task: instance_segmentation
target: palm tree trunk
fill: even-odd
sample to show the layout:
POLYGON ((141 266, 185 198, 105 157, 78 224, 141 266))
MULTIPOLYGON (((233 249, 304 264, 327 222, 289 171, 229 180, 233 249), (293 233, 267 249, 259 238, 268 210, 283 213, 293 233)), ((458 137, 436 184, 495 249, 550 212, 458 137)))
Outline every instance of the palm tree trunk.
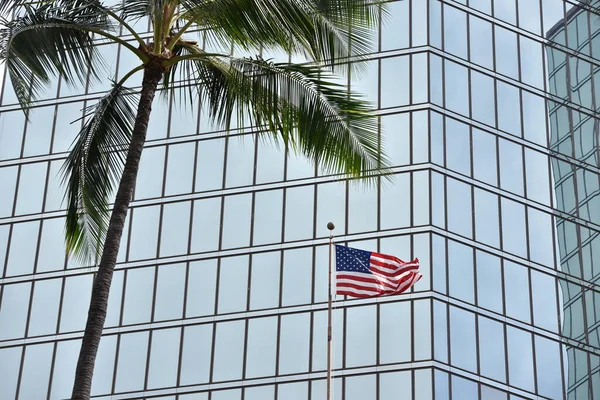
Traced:
POLYGON ((76 369, 74 385, 71 400, 88 400, 90 396, 92 380, 96 356, 106 317, 109 293, 127 213, 136 182, 140 159, 145 141, 152 104, 158 84, 161 78, 163 70, 162 66, 151 63, 145 67, 139 103, 132 136, 122 176, 117 192, 97 273, 93 285, 91 299, 85 331, 76 369))

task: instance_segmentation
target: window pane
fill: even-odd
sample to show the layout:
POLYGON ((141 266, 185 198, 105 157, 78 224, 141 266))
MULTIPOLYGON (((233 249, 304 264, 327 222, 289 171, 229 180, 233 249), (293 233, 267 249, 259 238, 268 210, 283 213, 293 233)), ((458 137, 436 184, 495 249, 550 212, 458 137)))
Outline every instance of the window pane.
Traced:
POLYGON ((183 254, 187 254, 188 244, 188 238, 191 202, 179 202, 173 203, 165 204, 163 209, 160 245, 160 257, 166 257, 183 254))
POLYGON ((252 255, 251 281, 250 296, 250 309, 257 309, 274 308, 278 306, 279 300, 280 272, 280 268, 281 252, 270 252, 252 255))
POLYGON ((366 306, 362 307, 355 307, 346 309, 346 366, 349 367, 367 366, 376 364, 376 351, 377 335, 376 326, 377 310, 375 306, 366 306))
POLYGON ((15 398, 18 377, 22 352, 22 347, 9 347, 0 349, 0 397, 7 399, 11 399, 15 398))
POLYGON ((6 271, 6 276, 10 276, 28 274, 33 272, 34 263, 38 233, 40 224, 39 221, 31 221, 33 222, 17 223, 13 225, 11 241, 10 242, 10 249, 7 262, 6 271))
POLYGON ((393 303, 384 303, 380 305, 379 316, 379 338, 380 342, 379 351, 379 362, 383 364, 401 362, 407 362, 411 360, 411 351, 412 347, 411 342, 411 310, 409 302, 395 302, 393 303), (402 343, 401 347, 396 344, 402 343))
POLYGON ((149 207, 140 207, 132 210, 132 219, 133 217, 130 239, 129 260, 134 260, 155 258, 157 254, 158 227, 159 221, 160 206, 151 206, 149 207))
POLYGON ((173 319, 178 319, 182 318, 184 296, 184 292, 186 269, 186 264, 170 264, 158 266, 158 279, 156 287, 156 295, 154 309, 154 321, 168 320, 173 319))
POLYGON ((55 333, 57 328, 57 320, 61 291, 62 279, 51 279, 49 280, 42 280, 35 282, 29 325, 28 336, 35 336, 55 333))
POLYGON ((141 390, 144 385, 144 381, 146 365, 148 345, 148 332, 138 332, 140 333, 125 334, 121 335, 117 368, 115 388, 118 392, 141 390))
POLYGON ((125 293, 125 298, 123 308, 123 324, 130 324, 146 322, 150 322, 152 302, 154 289, 154 285, 155 267, 147 267, 145 268, 132 269, 127 271, 127 283, 125 293))
POLYGON ((93 280, 93 274, 75 276, 66 278, 62 302, 61 318, 59 332, 65 332, 84 330, 86 322, 93 280))
POLYGON ((246 360, 246 378, 254 378, 275 375, 276 354, 277 348, 277 317, 270 317, 266 318, 258 318, 250 319, 248 323, 248 340, 246 360))
POLYGON ((218 313, 224 313, 242 311, 246 310, 247 302, 248 274, 249 260, 249 256, 243 256, 222 258, 220 267, 219 284, 218 313))
POLYGON ((20 386, 19 398, 26 399, 42 399, 46 397, 49 381, 54 344, 41 344, 26 347, 20 386))
POLYGON ((483 376, 497 380, 501 382, 506 382, 505 364, 504 333, 503 325, 500 323, 491 319, 480 316, 478 318, 478 325, 480 368, 481 373, 483 376))
POLYGON ((231 321, 233 322, 218 323, 216 329, 216 337, 215 352, 213 368, 213 377, 214 381, 219 381, 241 379, 244 348, 245 325, 245 321, 231 321))
POLYGON ((218 197, 194 201, 193 206, 192 236, 191 251, 192 253, 217 250, 219 242, 219 235, 221 222, 221 203, 222 199, 218 197))
POLYGON ((187 291, 186 318, 197 316, 208 315, 214 314, 215 310, 216 277, 217 271, 217 259, 192 262, 189 264, 189 274, 187 291))
POLYGON ((469 312, 452 306, 450 308, 450 328, 451 364, 475 373, 477 368, 475 325, 475 315, 469 312))
POLYGON ((309 357, 310 313, 282 315, 281 320, 280 345, 279 354, 279 374, 287 374, 304 372, 308 371, 309 357))
POLYGON ((311 300, 312 264, 312 248, 303 248, 301 249, 288 250, 284 252, 282 291, 282 306, 305 304, 309 304, 311 300))
POLYGON ((187 193, 192 192, 192 184, 194 168, 194 159, 196 150, 194 143, 186 143, 182 144, 169 146, 168 151, 168 159, 165 186, 165 196, 187 193))
POLYGON ((51 399, 62 399, 69 398, 72 392, 73 380, 75 373, 80 347, 81 349, 81 340, 70 340, 68 341, 61 341, 57 343, 51 390, 51 399))
POLYGON ((273 190, 271 191, 263 191, 255 193, 254 216, 253 244, 258 245, 272 243, 281 242, 283 194, 283 190, 273 190))
POLYGON ((16 202, 15 215, 37 213, 42 211, 42 205, 44 194, 44 190, 48 163, 40 163, 26 164, 21 166, 21 170, 19 180, 18 194, 16 202))
POLYGON ((6 285, 3 288, 0 311, 0 340, 4 340, 20 338, 24 337, 31 289, 31 283, 22 283, 6 285))
POLYGON ((184 328, 184 334, 181 364, 181 369, 180 384, 184 385, 205 383, 209 381, 211 358, 211 353, 213 338, 213 324, 205 324, 203 325, 188 326, 184 328))
POLYGON ((252 196, 249 194, 241 194, 243 195, 226 196, 224 202, 223 232, 222 245, 223 249, 247 246, 249 245, 250 236, 251 206, 252 196))
POLYGON ((161 329, 152 331, 152 334, 148 375, 148 389, 164 387, 176 386, 179 352, 179 345, 181 333, 180 327, 170 329, 161 329))

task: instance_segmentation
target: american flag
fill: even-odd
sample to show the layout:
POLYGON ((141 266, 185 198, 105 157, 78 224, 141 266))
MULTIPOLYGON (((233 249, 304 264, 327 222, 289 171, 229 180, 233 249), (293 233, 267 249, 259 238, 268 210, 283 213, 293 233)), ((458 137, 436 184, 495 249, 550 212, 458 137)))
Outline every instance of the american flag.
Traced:
POLYGON ((393 256, 336 245, 336 294, 362 298, 403 293, 419 280, 422 276, 419 272, 419 263, 418 258, 410 262, 405 262, 393 256))

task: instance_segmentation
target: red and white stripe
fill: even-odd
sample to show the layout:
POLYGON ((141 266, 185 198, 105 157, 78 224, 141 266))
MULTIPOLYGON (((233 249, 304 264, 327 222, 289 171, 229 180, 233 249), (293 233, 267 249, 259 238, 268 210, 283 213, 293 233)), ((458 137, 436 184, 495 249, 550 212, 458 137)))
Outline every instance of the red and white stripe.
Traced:
POLYGON ((419 280, 422 276, 419 272, 419 263, 418 259, 409 262, 405 262, 393 256, 376 253, 372 253, 370 259, 370 267, 371 274, 357 272, 339 271, 336 275, 336 293, 340 295, 346 295, 354 297, 369 297, 385 295, 399 294, 407 290, 419 280))

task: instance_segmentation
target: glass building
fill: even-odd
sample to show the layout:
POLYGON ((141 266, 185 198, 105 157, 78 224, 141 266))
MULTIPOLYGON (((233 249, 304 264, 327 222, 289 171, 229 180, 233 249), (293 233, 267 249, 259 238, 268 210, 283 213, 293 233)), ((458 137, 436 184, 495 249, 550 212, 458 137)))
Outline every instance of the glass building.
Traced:
POLYGON ((549 95, 548 105, 551 125, 550 146, 553 175, 555 184, 557 241, 560 255, 559 280, 562 291, 564 313, 563 334, 568 362, 568 399, 587 399, 591 390, 597 398, 600 394, 600 367, 598 357, 600 353, 600 315, 595 311, 600 305, 600 294, 597 287, 600 240, 597 226, 600 221, 600 206, 598 174, 599 158, 597 148, 599 141, 598 119, 596 97, 599 92, 600 82, 595 82, 600 76, 597 63, 600 53, 600 18, 587 10, 598 8, 599 1, 586 1, 584 6, 570 8, 564 18, 546 34, 552 46, 548 46, 549 95))
MULTIPOLYGON (((364 56, 363 73, 339 78, 372 101, 380 118, 382 143, 393 161, 394 180, 366 188, 325 174, 302 158, 255 138, 252 127, 238 125, 226 133, 210 123, 200 103, 186 111, 164 95, 156 99, 137 185, 112 286, 108 316, 98 355, 92 391, 94 399, 227 400, 325 400, 328 242, 327 221, 336 223, 336 242, 411 259, 418 256, 424 276, 408 294, 372 299, 336 298, 334 314, 334 399, 339 400, 600 399, 600 357, 598 287, 600 166, 597 103, 600 74, 600 4, 570 0, 391 0, 373 52, 364 56)), ((93 268, 66 259, 63 241, 64 211, 59 171, 81 123, 82 109, 95 102, 108 87, 109 80, 80 89, 56 82, 29 111, 29 122, 19 109, 9 81, 4 78, 0 104, 0 399, 63 399, 69 397, 93 279, 93 268)), ((96 45, 107 61, 106 77, 121 77, 137 64, 126 50, 99 40, 96 45)), ((287 59, 287 55, 264 53, 265 58, 287 59)), ((135 29, 147 31, 147 21, 141 20, 135 29)))

